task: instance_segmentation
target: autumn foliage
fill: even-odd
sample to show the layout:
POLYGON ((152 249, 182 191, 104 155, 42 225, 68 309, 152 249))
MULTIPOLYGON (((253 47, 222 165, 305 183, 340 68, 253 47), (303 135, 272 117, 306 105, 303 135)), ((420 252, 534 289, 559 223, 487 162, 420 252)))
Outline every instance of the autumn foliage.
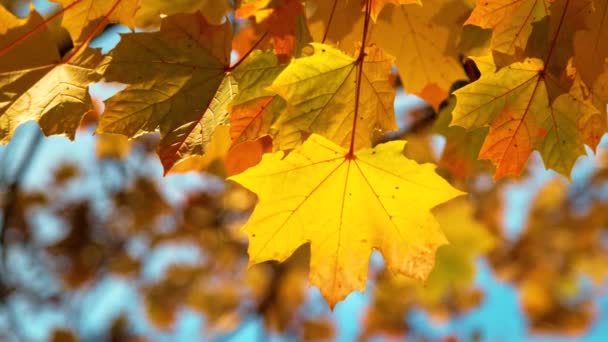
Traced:
MULTIPOLYGON (((584 331, 593 317, 588 298, 567 303, 579 294, 578 277, 589 276, 598 287, 604 280, 608 254, 602 241, 608 221, 606 204, 600 194, 581 195, 606 181, 606 163, 600 159, 583 186, 569 188, 571 172, 579 157, 594 153, 608 127, 608 2, 604 0, 197 0, 163 1, 141 0, 52 0, 58 10, 43 16, 33 8, 25 19, 14 15, 10 6, 0 7, 0 141, 10 148, 19 125, 34 120, 45 135, 64 135, 74 140, 78 130, 93 129, 97 147, 96 168, 117 170, 119 182, 101 195, 110 209, 99 211, 91 200, 65 197, 62 189, 83 176, 75 165, 57 166, 50 186, 42 191, 25 191, 19 174, 5 185, 2 253, 12 244, 32 245, 60 261, 47 267, 62 280, 62 289, 42 300, 53 300, 113 273, 130 280, 143 296, 148 319, 160 329, 172 328, 183 305, 205 315, 214 333, 230 331, 251 315, 262 315, 269 330, 308 339, 330 339, 334 335, 328 317, 300 314, 308 286, 316 286, 331 309, 354 291, 367 291, 372 298, 360 337, 407 335, 414 329, 404 318, 416 306, 438 317, 452 317, 479 306, 485 294, 473 285, 476 258, 484 255, 497 276, 521 289, 521 304, 535 330, 584 331), (559 174, 537 194, 524 227, 515 239, 509 238, 502 219, 505 188, 527 176, 527 165, 540 165, 559 174), (189 190, 172 204, 141 165, 130 165, 132 158, 151 163, 159 159, 165 176, 191 172, 218 176, 221 190, 189 190), (200 254, 199 263, 171 265, 158 280, 143 279, 147 255, 169 243, 193 245, 200 254), (67 230, 62 238, 41 247, 32 232, 31 211, 50 206, 67 230), (115 23, 130 29, 108 53, 90 46, 115 23), (422 98, 428 106, 396 116, 395 97, 404 91, 422 98), (90 86, 101 81, 123 86, 103 103, 90 95, 90 86), (145 253, 134 254, 130 246, 137 239, 145 240, 145 253), (374 249, 382 255, 382 264, 369 263, 374 249), (438 156, 436 137, 443 139, 442 152, 438 156)), ((110 333, 118 339, 136 336, 125 328, 129 317, 118 317, 110 333)), ((21 291, 19 283, 7 277, 0 284, 9 294, 21 291)), ((56 330, 54 339, 71 338, 72 331, 56 330)), ((36 289, 23 292, 35 297, 36 289)))

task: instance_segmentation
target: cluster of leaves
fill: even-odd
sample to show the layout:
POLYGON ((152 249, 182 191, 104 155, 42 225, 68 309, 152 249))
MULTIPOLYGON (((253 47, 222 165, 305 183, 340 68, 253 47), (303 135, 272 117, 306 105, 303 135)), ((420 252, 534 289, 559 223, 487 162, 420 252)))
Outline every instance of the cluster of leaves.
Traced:
MULTIPOLYGON (((310 278, 332 307, 354 290, 365 290, 370 254, 374 248, 382 252, 389 273, 425 281, 434 267, 436 250, 448 241, 431 209, 462 194, 457 188, 476 193, 470 181, 483 172, 493 173, 495 179, 521 173, 533 150, 539 151, 547 167, 567 175, 587 144, 594 150, 607 127, 604 107, 608 100, 608 50, 602 42, 608 38, 608 4, 597 0, 452 1, 426 0, 305 0, 179 1, 174 3, 140 0, 55 0, 63 9, 45 19, 33 10, 27 19, 21 19, 0 6, 0 141, 9 142, 18 124, 35 119, 45 134, 65 134, 72 139, 85 114, 93 109, 88 86, 101 80, 126 84, 126 88, 105 101, 95 132, 137 138, 147 133, 160 132, 156 150, 166 172, 205 171, 222 164, 220 173, 257 194, 258 204, 243 229, 248 235, 249 264, 271 260, 286 261, 301 245, 310 244, 310 278), (404 89, 428 101, 431 125, 419 125, 401 134, 386 134, 398 129, 393 106, 396 84, 393 66, 404 89), (110 22, 147 30, 122 35, 119 44, 108 55, 88 46, 110 22), (427 142, 428 134, 441 134, 446 140, 444 155, 434 161, 427 142), (439 164, 443 178, 436 173, 432 162, 439 164)), ((178 284, 150 292, 183 296, 185 283, 197 293, 201 277, 210 270, 175 269, 178 284)), ((148 217, 134 217, 135 226, 146 226, 148 217)), ((557 306, 546 304, 541 311, 551 313, 557 306)), ((466 216, 466 203, 454 211, 466 216)), ((81 268, 91 267, 95 260, 84 260, 81 268)), ((518 246, 503 253, 523 253, 518 246)), ((426 293, 440 303, 442 295, 426 293)), ((557 275, 564 276, 563 269, 552 267, 557 275)), ((479 240, 480 251, 490 248, 479 240)), ((77 238, 66 245, 81 244, 77 238)))

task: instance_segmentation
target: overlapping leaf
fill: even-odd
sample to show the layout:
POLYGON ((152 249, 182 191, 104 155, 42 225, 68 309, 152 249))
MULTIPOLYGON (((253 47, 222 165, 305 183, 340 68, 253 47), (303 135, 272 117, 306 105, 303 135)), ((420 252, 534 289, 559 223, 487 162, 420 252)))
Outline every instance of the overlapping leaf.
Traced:
POLYGON ((521 52, 526 46, 533 29, 533 24, 538 22, 547 17, 549 13, 550 0, 532 0, 528 1, 510 0, 477 0, 476 6, 465 24, 470 24, 485 28, 489 28, 493 29, 493 33, 491 45, 492 49, 505 54, 514 55, 521 52))
POLYGON ((269 88, 289 102, 287 112, 276 122, 280 133, 279 139, 280 149, 294 148, 302 141, 301 132, 316 133, 324 136, 345 147, 350 146, 352 134, 355 134, 355 149, 371 146, 371 140, 374 130, 390 131, 397 128, 393 110, 394 89, 389 80, 392 59, 375 47, 366 48, 366 56, 363 61, 349 56, 337 49, 327 45, 312 43, 314 51, 310 56, 296 59, 277 77, 269 88), (361 83, 359 103, 357 103, 355 93, 357 82, 361 83), (357 129, 352 129, 356 106, 358 106, 357 129), (358 80, 357 71, 359 63, 363 63, 360 81, 358 80))
MULTIPOLYGON (((409 92, 421 93, 424 88, 432 83, 447 92, 452 82, 465 76, 458 61, 458 37, 462 29, 462 25, 470 9, 461 1, 453 1, 425 0, 422 7, 415 1, 399 1, 402 5, 396 6, 396 1, 383 1, 392 4, 385 7, 370 28, 367 43, 376 45, 395 57, 395 61, 405 89, 409 92)), ((336 0, 334 1, 313 1, 318 7, 310 19, 311 31, 316 41, 325 41, 334 43, 341 49, 348 52, 354 51, 362 36, 364 16, 356 0, 336 0)), ((380 2, 373 2, 373 6, 379 6, 380 2)))
POLYGON ((39 13, 32 12, 25 23, 4 10, 0 15, 7 20, 5 24, 24 25, 12 27, 5 27, 6 33, 0 36, 0 127, 0 142, 4 143, 8 142, 18 125, 29 120, 35 120, 39 123, 45 134, 65 134, 73 138, 82 117, 92 106, 88 92, 88 85, 100 79, 102 70, 101 63, 103 59, 99 51, 87 48, 75 50, 64 58, 60 56, 59 49, 50 32, 44 25, 39 13))
POLYGON ((215 126, 228 122, 228 113, 224 108, 236 93, 236 84, 227 74, 230 50, 231 31, 230 24, 212 25, 199 13, 191 14, 179 14, 164 19, 159 32, 126 34, 112 53, 112 60, 105 75, 107 81, 116 81, 130 84, 125 90, 106 101, 106 109, 100 121, 99 131, 124 134, 130 136, 159 129, 161 133, 161 141, 158 149, 164 166, 167 171, 178 161, 194 153, 202 154, 215 126))
POLYGON ((62 24, 68 31, 73 40, 79 44, 90 38, 89 35, 96 31, 95 26, 102 25, 107 21, 114 23, 120 23, 133 29, 135 22, 134 20, 136 11, 139 7, 140 0, 109 0, 105 1, 89 0, 51 0, 63 6, 64 10, 62 24))
POLYGON ((279 64, 276 54, 271 51, 263 51, 255 50, 233 71, 233 76, 238 83, 239 93, 233 100, 231 104, 230 127, 231 136, 234 144, 242 143, 246 141, 255 140, 269 133, 271 125, 282 111, 286 104, 281 97, 266 89, 284 69, 285 65, 279 64))
POLYGON ((480 128, 491 122, 490 130, 478 156, 482 159, 489 159, 497 166, 495 178, 511 174, 519 174, 533 150, 539 150, 543 156, 546 166, 567 175, 576 159, 584 152, 583 144, 585 143, 581 128, 589 118, 600 114, 591 104, 566 93, 551 102, 543 74, 544 66, 540 60, 530 59, 522 63, 516 63, 493 73, 485 74, 477 81, 455 93, 458 99, 457 105, 454 111, 454 124, 470 128, 480 128))
POLYGON ((539 32, 529 42, 530 55, 539 57, 515 63, 496 71, 494 67, 488 65, 487 58, 482 60, 482 75, 479 80, 455 92, 458 100, 453 115, 453 124, 471 128, 490 126, 490 130, 478 156, 482 159, 489 159, 497 166, 495 178, 520 173, 533 149, 540 151, 547 167, 567 175, 578 156, 584 153, 583 144, 587 143, 594 148, 597 142, 589 132, 591 123, 597 123, 601 127, 606 127, 605 120, 589 100, 570 90, 573 80, 568 75, 568 63, 572 55, 572 37, 581 28, 590 2, 572 2, 564 0, 553 2, 551 18, 538 25, 539 32))

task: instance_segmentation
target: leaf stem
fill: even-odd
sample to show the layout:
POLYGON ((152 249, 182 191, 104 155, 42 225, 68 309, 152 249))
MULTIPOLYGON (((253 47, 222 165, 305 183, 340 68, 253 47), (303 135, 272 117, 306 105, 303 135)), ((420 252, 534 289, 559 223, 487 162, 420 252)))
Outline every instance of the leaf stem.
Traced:
POLYGON ((371 0, 367 0, 366 3, 364 25, 363 29, 362 40, 360 49, 359 54, 355 63, 357 67, 356 89, 355 92, 355 102, 354 115, 349 150, 346 156, 351 159, 354 158, 354 150, 356 130, 359 111, 359 106, 361 87, 361 83, 363 68, 363 64, 365 56, 365 50, 366 42, 371 14, 371 0))
POLYGON ((269 32, 265 32, 254 44, 247 53, 244 54, 235 64, 231 66, 226 69, 228 71, 233 71, 256 49, 267 36, 269 32))
POLYGON ((337 5, 338 0, 334 0, 333 6, 329 17, 327 22, 327 26, 325 30, 323 38, 321 42, 321 43, 325 43, 326 40, 329 32, 330 27, 332 23, 335 12, 337 5))
POLYGON ((564 22, 566 14, 567 13, 570 2, 570 0, 566 0, 566 3, 565 3, 563 12, 561 16, 560 21, 557 28, 549 49, 547 57, 544 62, 544 65, 540 75, 544 75, 547 70, 549 65, 549 61, 550 61, 557 43, 557 40, 560 34, 561 28, 562 30, 562 25, 564 22))

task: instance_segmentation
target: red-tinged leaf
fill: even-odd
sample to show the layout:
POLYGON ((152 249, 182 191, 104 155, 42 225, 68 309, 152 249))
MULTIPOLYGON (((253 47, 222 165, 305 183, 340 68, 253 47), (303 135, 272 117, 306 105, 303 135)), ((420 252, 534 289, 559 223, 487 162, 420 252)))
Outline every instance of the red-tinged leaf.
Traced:
POLYGON ((533 139, 529 133, 538 131, 537 123, 531 120, 527 120, 519 114, 505 108, 493 122, 488 135, 481 149, 479 156, 480 159, 490 159, 496 166, 496 172, 494 176, 497 179, 510 174, 518 174, 525 164, 533 149, 533 139))

